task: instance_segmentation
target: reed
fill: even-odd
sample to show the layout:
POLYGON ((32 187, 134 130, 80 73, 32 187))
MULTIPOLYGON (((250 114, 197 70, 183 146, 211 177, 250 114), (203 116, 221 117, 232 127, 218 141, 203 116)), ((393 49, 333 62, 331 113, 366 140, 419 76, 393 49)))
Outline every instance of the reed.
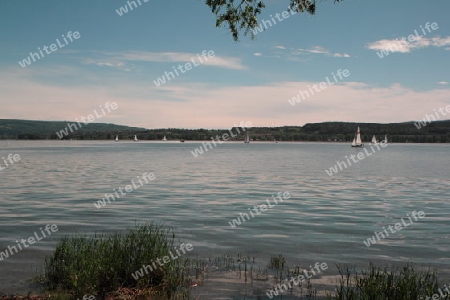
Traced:
POLYGON ((334 295, 328 294, 328 299, 342 300, 387 299, 405 300, 420 299, 434 294, 438 287, 437 277, 436 272, 429 269, 425 270, 416 271, 412 265, 408 264, 398 271, 389 271, 376 266, 370 262, 368 270, 363 270, 358 273, 355 268, 348 265, 338 265, 337 267, 340 275, 339 284, 334 295))
MULTIPOLYGON (((169 251, 174 249, 175 236, 172 230, 150 223, 134 226, 125 233, 99 234, 89 237, 78 235, 64 237, 60 240, 51 256, 46 258, 44 276, 39 278, 39 282, 44 281, 47 289, 55 299, 81 298, 85 295, 94 295, 99 299, 137 298, 142 299, 189 299, 189 286, 201 285, 205 279, 206 271, 210 268, 219 271, 236 272, 237 277, 253 290, 255 281, 269 281, 269 274, 273 275, 275 285, 285 283, 285 279, 301 274, 303 269, 299 266, 289 266, 283 255, 272 255, 269 262, 264 270, 256 269, 255 258, 240 254, 235 257, 230 253, 219 255, 212 259, 191 259, 179 257, 135 280, 132 275, 144 265, 149 265, 157 259, 169 255, 169 251)), ((327 299, 342 300, 367 300, 390 299, 403 300, 418 299, 435 294, 438 288, 437 273, 431 270, 416 270, 409 264, 397 271, 389 271, 370 263, 366 270, 357 271, 355 267, 344 265, 337 265, 340 276, 335 292, 327 295, 327 299)), ((316 299, 317 292, 309 280, 289 289, 288 294, 293 297, 316 299)))
POLYGON ((53 254, 45 260, 45 278, 47 287, 51 291, 62 291, 78 297, 88 294, 92 294, 104 297, 119 290, 138 290, 146 294, 171 298, 179 298, 175 295, 186 295, 186 286, 189 280, 188 260, 184 258, 173 260, 137 280, 132 277, 133 273, 144 265, 149 265, 158 258, 169 256, 169 251, 174 249, 175 234, 169 229, 165 229, 160 225, 152 223, 146 223, 141 225, 137 225, 125 233, 116 233, 111 235, 99 234, 89 237, 78 235, 65 237, 60 240, 53 254))

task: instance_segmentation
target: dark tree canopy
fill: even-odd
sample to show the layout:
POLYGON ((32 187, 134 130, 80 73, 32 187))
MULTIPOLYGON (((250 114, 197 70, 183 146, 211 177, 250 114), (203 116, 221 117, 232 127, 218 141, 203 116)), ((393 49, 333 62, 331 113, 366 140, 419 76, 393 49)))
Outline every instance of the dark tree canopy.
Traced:
MULTIPOLYGON (((206 4, 210 7, 213 13, 217 16, 216 27, 225 26, 230 30, 235 41, 239 40, 239 34, 242 30, 246 36, 249 32, 254 39, 253 29, 258 25, 258 20, 257 18, 265 7, 264 2, 260 0, 206 0, 206 4)), ((289 9, 294 12, 306 12, 310 14, 315 14, 316 8, 316 0, 290 0, 289 9)), ((342 2, 344 0, 334 0, 334 3, 342 2)))

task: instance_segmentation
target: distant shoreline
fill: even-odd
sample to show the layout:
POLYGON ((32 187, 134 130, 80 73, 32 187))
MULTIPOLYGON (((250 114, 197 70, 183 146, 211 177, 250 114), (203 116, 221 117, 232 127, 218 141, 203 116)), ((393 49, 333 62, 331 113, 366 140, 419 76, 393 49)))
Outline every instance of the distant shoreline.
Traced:
MULTIPOLYGON (((364 143, 369 144, 373 136, 380 140, 387 136, 389 143, 450 143, 450 120, 434 121, 419 129, 415 126, 414 122, 382 124, 378 123, 328 122, 320 123, 310 123, 303 126, 259 127, 252 127, 248 130, 250 142, 277 142, 332 142, 345 143, 353 139, 358 125, 361 130, 361 137, 364 143)), ((136 134, 138 141, 162 141, 165 136, 168 141, 211 141, 212 137, 226 133, 230 130, 234 130, 237 128, 225 129, 193 129, 171 128, 149 129, 112 124, 100 123, 90 123, 74 130, 68 130, 68 122, 50 121, 39 121, 0 119, 0 140, 113 140, 118 137, 119 142, 133 139, 136 134), (67 131, 67 135, 58 134, 62 130, 67 131)), ((229 141, 244 141, 245 136, 237 136, 229 141)))

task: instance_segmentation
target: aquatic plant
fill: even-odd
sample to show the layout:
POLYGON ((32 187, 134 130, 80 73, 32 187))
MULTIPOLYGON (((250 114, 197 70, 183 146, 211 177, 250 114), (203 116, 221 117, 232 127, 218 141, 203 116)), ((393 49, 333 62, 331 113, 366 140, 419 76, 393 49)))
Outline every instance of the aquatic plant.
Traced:
POLYGON ((391 299, 402 300, 421 299, 434 294, 438 287, 437 277, 436 272, 429 269, 425 270, 416 271, 411 264, 408 264, 399 271, 389 271, 376 266, 371 262, 367 270, 362 270, 358 273, 355 268, 348 265, 337 265, 340 276, 339 283, 337 287, 335 295, 328 294, 328 299, 343 300, 363 300, 368 299, 379 300, 391 299))
POLYGON ((153 223, 147 223, 142 225, 138 225, 124 233, 116 233, 111 235, 99 234, 89 237, 78 235, 65 237, 59 241, 54 252, 45 262, 45 278, 47 286, 50 291, 64 291, 77 297, 87 294, 94 294, 102 297, 120 290, 125 291, 138 290, 149 295, 159 295, 171 299, 177 294, 186 295, 186 287, 189 280, 188 259, 184 258, 175 259, 136 279, 131 275, 144 265, 149 265, 158 259, 169 255, 170 251, 174 249, 175 236, 173 232, 153 223))

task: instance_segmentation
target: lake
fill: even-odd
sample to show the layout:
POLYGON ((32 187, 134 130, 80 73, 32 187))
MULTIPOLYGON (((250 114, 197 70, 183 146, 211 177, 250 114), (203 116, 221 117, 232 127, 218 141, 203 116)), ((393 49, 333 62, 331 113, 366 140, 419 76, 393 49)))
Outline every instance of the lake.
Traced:
POLYGON ((7 251, 7 246, 18 246, 16 241, 37 235, 42 239, 0 261, 0 294, 26 291, 27 280, 43 267, 44 257, 50 253, 59 238, 76 232, 91 234, 95 232, 126 230, 137 222, 156 221, 172 227, 180 241, 193 244, 192 255, 202 257, 225 253, 244 253, 265 261, 272 255, 283 254, 289 261, 306 267, 317 262, 326 262, 329 267, 327 275, 336 275, 335 263, 348 263, 364 267, 371 261, 384 265, 400 266, 409 261, 421 266, 431 266, 438 269, 439 278, 450 278, 450 182, 449 178, 450 145, 436 144, 392 144, 374 152, 368 147, 369 155, 330 176, 326 171, 340 161, 348 163, 347 158, 364 150, 351 148, 347 143, 273 143, 255 142, 249 143, 225 142, 195 157, 192 153, 202 142, 92 141, 0 141, 0 157, 19 154, 21 159, 0 171, 1 192, 0 201, 0 252, 7 251), (367 247, 363 241, 391 226, 415 212, 423 211, 424 215, 401 229, 367 247), (139 186, 99 208, 94 205, 108 193, 113 194, 133 181, 139 186), (58 230, 42 238, 46 224, 56 224, 58 230), (249 215, 241 225, 229 226, 240 213, 249 215), (266 211, 250 215, 249 209, 267 203, 266 211), (288 192, 290 196, 275 204, 273 198, 280 192, 288 192), (154 173, 154 180, 142 181, 143 173, 154 173))

